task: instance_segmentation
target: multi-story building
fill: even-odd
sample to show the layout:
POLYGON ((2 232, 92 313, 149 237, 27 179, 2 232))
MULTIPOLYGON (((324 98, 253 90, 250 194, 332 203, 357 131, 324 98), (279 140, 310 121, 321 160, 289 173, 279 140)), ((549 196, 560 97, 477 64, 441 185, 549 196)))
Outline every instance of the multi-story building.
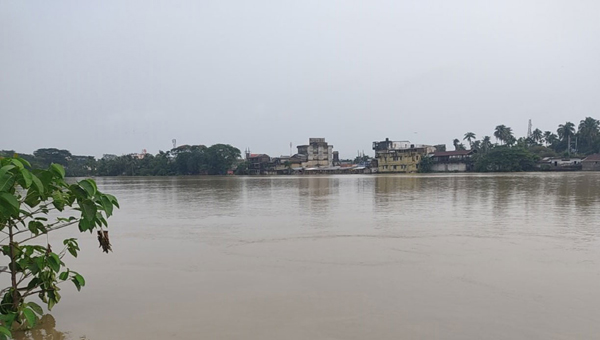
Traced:
POLYGON ((297 146, 298 150, 298 154, 302 155, 306 155, 307 161, 302 163, 302 166, 306 168, 325 167, 329 167, 333 166, 333 146, 328 144, 325 140, 325 138, 309 138, 309 144, 297 146))
POLYGON ((373 149, 375 152, 375 158, 377 162, 377 170, 381 173, 411 173, 418 172, 420 160, 430 153, 435 151, 435 147, 426 145, 412 144, 408 141, 391 141, 387 137, 385 141, 373 142, 373 149))

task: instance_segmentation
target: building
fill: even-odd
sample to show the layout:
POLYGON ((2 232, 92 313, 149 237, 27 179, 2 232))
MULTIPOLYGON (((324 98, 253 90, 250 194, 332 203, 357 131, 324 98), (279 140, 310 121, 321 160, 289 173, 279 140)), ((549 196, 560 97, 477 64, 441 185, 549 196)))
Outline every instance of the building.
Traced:
POLYGON ((550 171, 577 171, 582 170, 582 163, 583 159, 579 158, 571 158, 549 157, 545 157, 536 164, 536 167, 541 170, 550 171))
POLYGON ((474 150, 458 150, 454 151, 436 151, 428 155, 432 158, 431 172, 464 172, 473 170, 473 162, 472 158, 476 151, 474 150))
POLYGON ((408 141, 391 141, 387 137, 385 141, 373 142, 373 149, 375 152, 375 158, 377 166, 377 172, 384 173, 411 173, 418 172, 420 160, 430 153, 434 152, 435 148, 432 146, 412 144, 408 141))
POLYGON ((333 146, 328 144, 325 140, 325 138, 309 138, 309 144, 297 146, 299 155, 306 155, 307 160, 301 164, 305 168, 329 167, 333 167, 333 146))
POLYGON ((594 154, 589 156, 582 160, 581 165, 582 163, 582 170, 585 171, 600 171, 600 154, 594 154))
POLYGON ((253 154, 248 151, 246 153, 246 159, 248 167, 248 175, 257 175, 268 174, 271 167, 271 159, 268 155, 264 154, 253 154))

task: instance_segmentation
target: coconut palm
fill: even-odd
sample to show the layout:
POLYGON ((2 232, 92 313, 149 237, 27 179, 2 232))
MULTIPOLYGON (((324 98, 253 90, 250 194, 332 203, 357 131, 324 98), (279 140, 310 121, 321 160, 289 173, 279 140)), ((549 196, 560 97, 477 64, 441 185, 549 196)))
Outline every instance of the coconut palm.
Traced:
POLYGON ((472 141, 476 139, 476 135, 472 132, 467 132, 464 136, 463 140, 467 140, 471 148, 472 150, 473 148, 473 143, 472 141))
POLYGON ((461 144, 459 139, 455 139, 453 140, 453 144, 454 146, 456 151, 461 150, 465 150, 465 146, 462 143, 461 144))
POLYGON ((542 141, 543 136, 543 132, 539 129, 536 128, 532 133, 531 138, 532 138, 534 142, 538 143, 542 141))
POLYGON ((550 143, 549 140, 553 134, 551 131, 545 131, 543 134, 543 139, 547 147, 550 143))
POLYGON ((587 117, 583 120, 581 120, 578 129, 578 133, 584 146, 589 148, 591 146, 597 141, 600 133, 600 122, 592 117, 587 117))
POLYGON ((513 135, 512 128, 508 127, 505 127, 504 132, 504 140, 506 144, 511 145, 515 143, 516 141, 515 137, 513 135))
POLYGON ((484 137, 481 142, 481 151, 485 153, 486 152, 490 150, 493 146, 491 142, 491 137, 489 136, 484 136, 484 137))
POLYGON ((504 125, 497 125, 494 132, 494 136, 499 142, 500 140, 501 144, 505 141, 505 139, 506 133, 505 135, 506 126, 504 125))
POLYGON ((551 133, 547 136, 545 136, 545 140, 547 145, 550 146, 554 145, 559 139, 557 135, 553 133, 551 133))
POLYGON ((573 137, 575 134, 575 126, 574 124, 570 122, 566 122, 565 124, 560 124, 557 130, 558 137, 562 140, 566 140, 570 137, 573 137))

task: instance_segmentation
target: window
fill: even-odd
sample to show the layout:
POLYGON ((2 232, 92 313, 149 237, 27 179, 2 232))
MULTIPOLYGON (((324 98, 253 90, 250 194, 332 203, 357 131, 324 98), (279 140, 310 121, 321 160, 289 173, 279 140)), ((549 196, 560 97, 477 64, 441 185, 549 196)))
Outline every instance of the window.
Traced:
POLYGON ((397 168, 396 164, 395 166, 394 164, 393 169, 396 170, 397 168))

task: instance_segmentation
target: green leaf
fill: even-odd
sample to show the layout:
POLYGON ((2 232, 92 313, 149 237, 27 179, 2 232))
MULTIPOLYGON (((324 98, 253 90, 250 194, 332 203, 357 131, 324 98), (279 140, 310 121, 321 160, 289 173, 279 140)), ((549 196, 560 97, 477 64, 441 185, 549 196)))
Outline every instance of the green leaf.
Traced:
POLYGON ((30 328, 35 326, 36 320, 37 318, 35 314, 31 309, 26 308, 23 310, 23 314, 25 317, 30 328))
POLYGON ((59 258, 56 254, 52 253, 48 256, 47 261, 48 259, 48 264, 53 271, 55 272, 59 272, 60 268, 60 264, 61 262, 59 258))
POLYGON ((26 188, 26 189, 30 187, 33 181, 31 172, 30 171, 26 169, 22 169, 21 172, 24 182, 24 188, 26 188))
POLYGON ((0 191, 8 191, 13 185, 15 181, 14 177, 8 174, 0 174, 0 191))
POLYGON ((44 187, 41 181, 36 175, 32 174, 32 179, 34 188, 35 188, 40 195, 43 195, 44 193, 44 187))
POLYGON ((105 196, 109 198, 109 199, 113 204, 115 206, 118 208, 120 208, 120 207, 117 200, 115 196, 109 194, 105 194, 105 196))
POLYGON ((15 196, 7 192, 0 192, 0 199, 1 199, 9 204, 18 212, 20 207, 20 203, 18 201, 15 196))
POLYGON ((59 279, 64 281, 68 279, 69 273, 69 271, 64 272, 60 273, 59 278, 59 279))
POLYGON ((91 221, 95 218, 97 210, 95 203, 89 200, 84 200, 80 205, 84 219, 91 221))
POLYGON ((13 159, 15 158, 11 159, 11 163, 20 170, 24 169, 24 166, 22 162, 17 159, 13 159))
POLYGON ((10 338, 12 337, 12 335, 10 331, 5 327, 0 325, 0 334, 4 336, 5 336, 5 339, 7 339, 6 337, 10 338))
POLYGON ((28 302, 27 305, 37 314, 41 316, 43 314, 43 310, 42 307, 37 304, 33 302, 28 302))
POLYGON ((84 180, 83 180, 78 183, 80 187, 84 189, 90 197, 95 195, 97 191, 97 189, 94 182, 92 180, 88 179, 84 180))
POLYGON ((59 192, 54 192, 52 195, 53 200, 53 204, 57 210, 62 211, 64 210, 65 202, 64 198, 62 196, 59 192))
POLYGON ((113 205, 109 198, 104 195, 101 198, 101 200, 102 206, 107 216, 108 217, 110 217, 112 215, 113 209, 113 205))
POLYGON ((76 274, 74 277, 74 278, 81 286, 85 286, 85 279, 80 274, 76 274))
POLYGON ((54 163, 50 165, 50 170, 53 174, 57 175, 61 178, 64 178, 65 176, 65 172, 64 167, 61 166, 61 165, 54 163))
POLYGON ((31 164, 26 160, 22 158, 18 158, 21 163, 31 168, 31 164))
POLYGON ((27 193, 27 195, 24 201, 28 206, 32 208, 36 206, 40 203, 40 200, 39 195, 36 190, 32 189, 30 189, 27 193))

